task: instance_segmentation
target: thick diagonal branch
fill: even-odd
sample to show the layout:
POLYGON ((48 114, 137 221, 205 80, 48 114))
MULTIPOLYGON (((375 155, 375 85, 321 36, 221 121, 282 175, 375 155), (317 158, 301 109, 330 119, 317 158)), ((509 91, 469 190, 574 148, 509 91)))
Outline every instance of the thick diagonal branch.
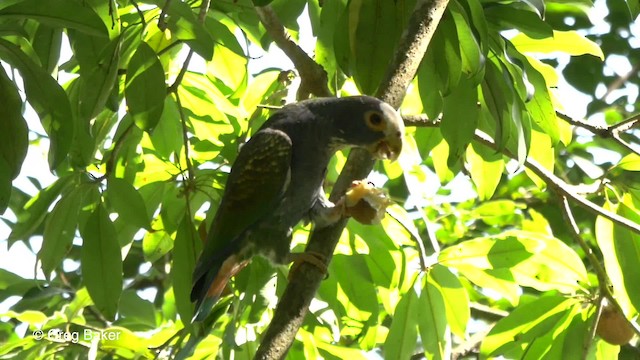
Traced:
MULTIPOLYGON (((400 106, 407 88, 414 77, 431 38, 445 10, 448 0, 419 0, 389 67, 384 81, 379 88, 377 96, 397 108, 400 106)), ((284 358, 295 337, 295 335, 302 324, 310 303, 314 296, 324 276, 317 268, 303 263, 290 281, 279 303, 271 323, 264 336, 255 358, 260 359, 279 359, 284 358)), ((334 201, 344 193, 353 180, 361 179, 367 176, 373 167, 373 159, 364 151, 352 150, 348 160, 335 185, 330 198, 334 201)), ((306 250, 320 253, 330 260, 347 220, 342 220, 335 224, 313 232, 306 250)))

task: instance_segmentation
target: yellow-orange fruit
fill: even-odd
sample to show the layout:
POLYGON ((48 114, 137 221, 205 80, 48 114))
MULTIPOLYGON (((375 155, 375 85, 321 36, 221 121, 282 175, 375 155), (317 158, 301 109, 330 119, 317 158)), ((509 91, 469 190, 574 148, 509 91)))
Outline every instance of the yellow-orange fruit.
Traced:
POLYGON ((381 221, 385 214, 386 207, 390 204, 390 200, 384 191, 376 188, 371 184, 364 181, 356 181, 346 193, 345 206, 346 214, 352 217, 357 221, 363 224, 376 224, 381 221))

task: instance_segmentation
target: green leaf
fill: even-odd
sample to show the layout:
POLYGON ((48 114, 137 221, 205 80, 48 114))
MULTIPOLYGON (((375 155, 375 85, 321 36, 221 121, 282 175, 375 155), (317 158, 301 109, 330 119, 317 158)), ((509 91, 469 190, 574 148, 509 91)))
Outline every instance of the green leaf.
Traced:
POLYGON ((516 4, 507 4, 489 7, 485 10, 485 14, 489 23, 495 26, 500 30, 517 29, 532 38, 537 39, 549 38, 553 36, 553 31, 552 27, 543 21, 538 13, 524 9, 520 9, 513 6, 516 4))
POLYGON ((151 131, 158 123, 163 110, 165 97, 167 93, 163 68, 156 54, 147 43, 142 42, 130 60, 127 72, 125 87, 125 95, 129 112, 137 126, 142 130, 151 131))
POLYGON ((460 48, 461 60, 462 60, 461 67, 462 71, 466 74, 468 78, 474 79, 473 84, 476 85, 480 82, 475 80, 476 76, 482 73, 484 69, 485 58, 481 51, 477 40, 470 26, 470 22, 467 14, 464 8, 456 1, 452 1, 448 8, 451 13, 453 19, 456 27, 460 48))
POLYGON ((393 55, 394 45, 400 33, 400 25, 399 20, 396 16, 396 5, 385 0, 366 1, 360 0, 353 0, 348 3, 349 23, 349 37, 352 60, 351 65, 355 82, 362 94, 374 94, 385 73, 387 66, 393 55))
POLYGON ((142 245, 145 258, 147 261, 154 262, 169 252, 174 246, 174 242, 170 235, 166 231, 160 230, 146 232, 144 236, 142 245))
POLYGON ((33 48, 37 55, 43 68, 50 74, 54 72, 58 65, 60 55, 62 39, 62 29, 54 28, 40 23, 34 35, 32 44, 33 48))
POLYGON ((481 106, 488 110, 487 114, 492 115, 483 117, 488 121, 489 133, 493 137, 499 150, 505 147, 511 133, 512 119, 511 109, 514 95, 513 90, 507 87, 504 83, 503 73, 493 61, 488 61, 486 66, 485 77, 482 86, 481 106))
POLYGON ((24 81, 27 98, 38 114, 45 130, 50 137, 49 162, 51 169, 55 169, 66 157, 72 142, 74 129, 74 121, 68 99, 64 91, 56 81, 44 70, 15 45, 5 40, 0 37, 0 56, 4 60, 18 69, 24 81))
MULTIPOLYGON (((528 57, 523 56, 519 58, 524 64, 528 79, 534 87, 534 91, 533 96, 530 101, 525 102, 526 108, 535 124, 541 128, 550 138, 553 146, 557 145, 560 139, 560 130, 557 117, 549 91, 549 85, 543 76, 529 61, 528 57)), ((532 140, 532 147, 535 143, 532 140)))
POLYGON ((349 318, 365 322, 372 320, 377 319, 378 309, 377 297, 375 287, 365 260, 366 255, 356 254, 351 256, 336 254, 331 263, 331 268, 336 270, 331 272, 336 275, 338 284, 346 296, 341 299, 343 305, 346 310, 346 314, 349 318))
POLYGON ((604 55, 600 47, 594 42, 588 39, 584 36, 575 31, 559 31, 553 30, 553 37, 549 37, 544 39, 533 39, 522 33, 517 35, 511 39, 511 43, 522 53, 528 53, 535 52, 549 54, 558 51, 574 56, 588 54, 598 57, 604 61, 604 55))
POLYGON ((81 256, 81 269, 83 277, 83 282, 96 306, 102 315, 109 320, 114 320, 118 309, 119 300, 123 284, 121 252, 115 229, 103 204, 99 204, 94 210, 81 228, 81 233, 83 240, 81 256))
POLYGON ((62 198, 56 205, 53 210, 49 215, 45 224, 42 247, 37 255, 42 264, 42 270, 48 280, 51 273, 59 266, 63 259, 70 249, 75 236, 78 220, 78 215, 83 203, 86 187, 91 185, 83 185, 75 188, 65 194, 62 194, 62 198))
POLYGON ((460 46, 457 34, 456 24, 448 13, 445 13, 436 30, 430 43, 425 57, 432 57, 437 76, 437 85, 443 95, 448 95, 457 86, 462 74, 462 61, 460 51, 460 46))
POLYGON ((17 214, 17 222, 13 228, 9 238, 9 246, 18 239, 26 240, 36 231, 48 213, 48 209, 57 198, 67 187, 72 186, 73 176, 63 176, 46 188, 42 190, 28 201, 25 205, 23 210, 17 214))
POLYGON ((480 200, 487 200, 492 197, 502 177, 505 166, 502 154, 485 146, 473 142, 467 148, 465 159, 470 176, 476 188, 480 200))
MULTIPOLYGON (((10 187, 11 180, 16 178, 20 172, 21 167, 26 155, 29 143, 28 134, 28 128, 25 120, 22 115, 22 101, 15 85, 8 77, 3 68, 0 68, 0 159, 3 159, 7 167, 5 173, 10 187)), ((0 206, 0 213, 3 212, 7 202, 1 202, 5 204, 0 206)))
POLYGON ((107 183, 107 194, 110 205, 124 220, 137 227, 146 229, 150 229, 150 222, 145 204, 141 196, 131 184, 124 179, 113 177, 109 177, 107 183))
MULTIPOLYGON (((640 279, 640 235, 625 227, 615 224, 613 225, 613 244, 615 252, 615 257, 618 260, 621 271, 625 289, 631 302, 635 309, 640 309, 640 283, 636 280, 640 279)), ((640 215, 637 209, 633 209, 623 202, 618 203, 617 214, 626 218, 640 225, 640 215)))
POLYGON ((634 153, 630 153, 621 159, 615 167, 625 170, 630 171, 640 171, 640 155, 634 153))
POLYGON ((107 37, 108 33, 104 23, 91 7, 85 6, 78 2, 73 0, 25 0, 18 3, 0 10, 0 20, 4 17, 22 19, 29 18, 51 26, 58 27, 75 29, 90 35, 107 37))
POLYGON ((151 141, 156 152, 156 155, 164 160, 169 160, 172 154, 180 154, 183 144, 183 138, 175 135, 182 133, 179 110, 175 100, 171 97, 166 97, 163 111, 159 121, 154 130, 150 135, 151 141))
POLYGON ((518 307, 514 310, 506 317, 497 322, 481 344, 480 351, 482 358, 492 357, 501 355, 507 358, 521 358, 523 354, 523 347, 531 344, 537 337, 542 336, 552 329, 555 325, 562 317, 565 311, 573 305, 576 300, 568 300, 562 297, 556 296, 545 296, 518 307))
POLYGON ((168 17, 167 26, 171 31, 173 36, 178 39, 187 42, 190 48, 207 61, 211 60, 213 56, 214 46, 214 41, 210 33, 203 24, 199 22, 191 7, 186 2, 180 1, 171 1, 167 3, 163 0, 151 0, 150 2, 167 12, 168 17))
POLYGON ((430 359, 449 359, 451 354, 451 335, 449 327, 447 323, 447 308, 444 297, 439 286, 432 279, 428 279, 424 287, 418 300, 418 305, 419 311, 417 315, 418 326, 426 357, 430 359))
POLYGON ((173 265, 171 271, 171 275, 177 310, 183 323, 187 328, 191 328, 191 320, 193 316, 193 306, 190 299, 190 295, 192 282, 192 274, 195 267, 196 257, 201 247, 199 238, 188 217, 183 216, 176 233, 174 246, 173 259, 173 265))
POLYGON ((417 328, 416 319, 421 313, 419 306, 420 305, 418 296, 412 288, 400 299, 397 305, 393 316, 393 320, 383 349, 385 358, 390 359, 406 359, 410 358, 414 351, 417 340, 417 328))
POLYGON ((120 36, 109 42, 107 42, 81 34, 74 34, 73 39, 74 51, 80 63, 80 78, 78 106, 79 110, 79 121, 87 124, 101 112, 104 110, 107 101, 112 92, 117 79, 122 36, 120 36), (95 53, 85 54, 83 53, 95 51, 95 53), (89 59, 82 59, 87 56, 89 59))
POLYGON ((472 139, 478 123, 478 117, 479 109, 477 105, 477 86, 465 78, 461 78, 457 87, 454 88, 449 95, 444 98, 444 106, 441 127, 442 135, 449 145, 449 157, 446 163, 450 166, 458 162, 461 158, 472 139))
POLYGON ((456 276, 448 269, 441 265, 437 264, 429 270, 429 280, 433 285, 437 287, 444 301, 446 312, 447 322, 450 327, 452 332, 460 338, 465 338, 467 325, 470 319, 470 304, 469 295, 456 276))

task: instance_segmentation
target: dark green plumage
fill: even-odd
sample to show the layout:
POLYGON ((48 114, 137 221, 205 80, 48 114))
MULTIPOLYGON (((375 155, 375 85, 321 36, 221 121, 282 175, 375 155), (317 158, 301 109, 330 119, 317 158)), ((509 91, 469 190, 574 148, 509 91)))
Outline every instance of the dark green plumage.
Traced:
POLYGON ((254 255, 260 255, 275 263, 283 264, 291 261, 290 246, 291 228, 305 217, 321 226, 333 220, 329 215, 333 206, 325 197, 322 186, 329 160, 336 151, 346 146, 358 146, 368 149, 375 157, 396 159, 401 149, 403 128, 402 119, 393 108, 377 99, 365 96, 341 98, 328 98, 309 100, 286 106, 274 114, 242 148, 231 170, 220 205, 209 230, 205 247, 194 270, 191 300, 196 302, 196 320, 203 320, 220 295, 229 278, 242 269, 254 255))

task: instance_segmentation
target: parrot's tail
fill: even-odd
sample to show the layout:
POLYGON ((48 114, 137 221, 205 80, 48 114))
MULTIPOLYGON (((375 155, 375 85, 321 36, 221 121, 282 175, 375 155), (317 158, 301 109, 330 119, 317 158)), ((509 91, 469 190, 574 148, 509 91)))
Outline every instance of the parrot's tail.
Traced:
POLYGON ((236 254, 232 253, 226 257, 220 266, 212 267, 201 276, 194 281, 190 297, 192 302, 196 302, 195 314, 192 321, 203 321, 209 314, 214 305, 217 303, 230 278, 236 274, 249 264, 249 260, 243 260, 236 254))

